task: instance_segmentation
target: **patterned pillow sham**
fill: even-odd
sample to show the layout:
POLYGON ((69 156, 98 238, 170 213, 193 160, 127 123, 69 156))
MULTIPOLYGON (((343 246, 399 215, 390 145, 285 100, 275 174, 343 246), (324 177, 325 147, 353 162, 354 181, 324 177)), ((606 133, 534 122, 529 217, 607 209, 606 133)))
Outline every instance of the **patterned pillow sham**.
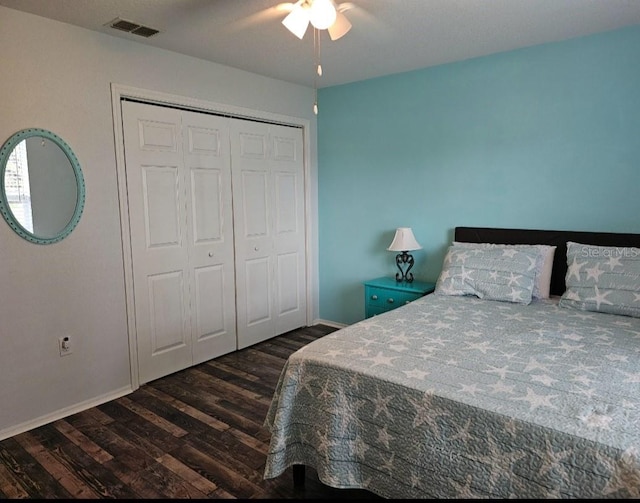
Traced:
POLYGON ((481 246, 485 247, 512 248, 518 249, 523 248, 527 249, 533 246, 539 250, 539 254, 536 260, 535 277, 534 286, 532 296, 535 299, 548 299, 550 296, 551 277, 555 252, 557 247, 549 245, 535 245, 517 244, 513 245, 507 244, 481 243, 471 243, 454 241, 453 246, 473 247, 481 246))
POLYGON ((582 244, 573 242, 567 242, 567 261, 568 269, 565 279, 566 289, 559 302, 560 307, 571 308, 586 311, 594 311, 636 317, 640 317, 640 248, 626 247, 608 247, 582 244))
POLYGON ((477 246, 464 247, 452 245, 448 250, 443 263, 443 268, 436 283, 435 294, 442 295, 474 295, 482 299, 528 304, 531 302, 535 276, 536 261, 539 251, 534 247, 520 249, 477 246))

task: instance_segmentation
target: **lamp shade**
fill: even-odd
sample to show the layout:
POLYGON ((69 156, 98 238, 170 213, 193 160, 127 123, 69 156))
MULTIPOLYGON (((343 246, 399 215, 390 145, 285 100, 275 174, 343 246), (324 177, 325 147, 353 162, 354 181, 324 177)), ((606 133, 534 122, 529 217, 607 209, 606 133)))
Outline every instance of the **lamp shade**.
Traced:
POLYGON ((416 240, 413 233, 411 228, 407 227, 398 227, 396 231, 395 235, 391 244, 387 249, 389 251, 409 251, 421 249, 422 247, 416 240))

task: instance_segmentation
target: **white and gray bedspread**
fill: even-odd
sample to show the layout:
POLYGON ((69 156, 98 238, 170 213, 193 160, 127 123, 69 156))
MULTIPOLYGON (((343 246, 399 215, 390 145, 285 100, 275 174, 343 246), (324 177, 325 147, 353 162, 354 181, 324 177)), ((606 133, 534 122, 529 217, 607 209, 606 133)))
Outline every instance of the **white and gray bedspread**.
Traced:
POLYGON ((337 488, 363 488, 386 498, 551 498, 640 498, 640 318, 562 309, 554 298, 523 305, 465 297, 429 295, 410 304, 337 331, 311 343, 291 355, 283 369, 265 423, 272 435, 264 478, 276 477, 293 464, 313 466, 324 483, 337 488))

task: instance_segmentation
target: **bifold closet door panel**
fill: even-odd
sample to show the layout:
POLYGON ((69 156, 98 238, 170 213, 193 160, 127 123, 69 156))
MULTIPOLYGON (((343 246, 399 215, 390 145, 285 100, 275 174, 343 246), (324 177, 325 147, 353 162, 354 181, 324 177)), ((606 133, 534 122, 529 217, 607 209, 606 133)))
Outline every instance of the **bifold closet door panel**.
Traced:
POLYGON ((140 382, 146 382, 236 349, 234 291, 233 239, 228 131, 228 119, 147 104, 122 102, 131 251, 133 270, 136 340, 140 382))
POLYGON ((306 324, 306 235, 305 222, 303 138, 301 129, 275 125, 269 125, 272 152, 272 177, 274 188, 274 221, 273 226, 276 285, 277 289, 275 293, 276 305, 275 317, 276 335, 298 328, 306 324))
POLYGON ((190 254, 193 364, 200 363, 236 349, 235 276, 232 201, 229 132, 229 118, 221 117, 194 112, 182 111, 183 147, 186 177, 186 198, 189 247, 190 254))
POLYGON ((234 219, 236 282, 236 302, 238 348, 243 348, 306 324, 304 196, 302 133, 299 129, 234 119, 231 123, 231 155, 234 219))
POLYGON ((185 368, 192 363, 189 294, 188 248, 186 234, 183 177, 183 159, 181 133, 181 112, 171 109, 149 109, 147 105, 126 102, 122 104, 125 150, 131 251, 133 274, 137 348, 140 382, 144 383, 156 378, 185 368))

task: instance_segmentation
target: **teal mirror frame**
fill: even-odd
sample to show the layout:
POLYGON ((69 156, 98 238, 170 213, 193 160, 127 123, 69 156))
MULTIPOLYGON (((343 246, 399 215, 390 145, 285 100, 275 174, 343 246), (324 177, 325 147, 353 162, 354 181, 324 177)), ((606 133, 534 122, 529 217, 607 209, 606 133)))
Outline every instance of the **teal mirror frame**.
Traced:
POLYGON ((0 211, 8 224, 21 237, 33 243, 40 244, 52 244, 60 241, 70 234, 77 225, 83 212, 85 200, 85 185, 84 180, 79 162, 73 151, 65 141, 53 132, 44 129, 34 128, 29 128, 20 131, 11 136, 4 144, 0 150, 0 211), (17 220, 8 204, 8 200, 5 188, 5 173, 8 160, 15 147, 22 141, 32 137, 40 137, 48 139, 57 145, 65 154, 74 172, 76 183, 77 197, 75 209, 71 218, 65 227, 52 237, 44 237, 36 235, 28 230, 17 220))

